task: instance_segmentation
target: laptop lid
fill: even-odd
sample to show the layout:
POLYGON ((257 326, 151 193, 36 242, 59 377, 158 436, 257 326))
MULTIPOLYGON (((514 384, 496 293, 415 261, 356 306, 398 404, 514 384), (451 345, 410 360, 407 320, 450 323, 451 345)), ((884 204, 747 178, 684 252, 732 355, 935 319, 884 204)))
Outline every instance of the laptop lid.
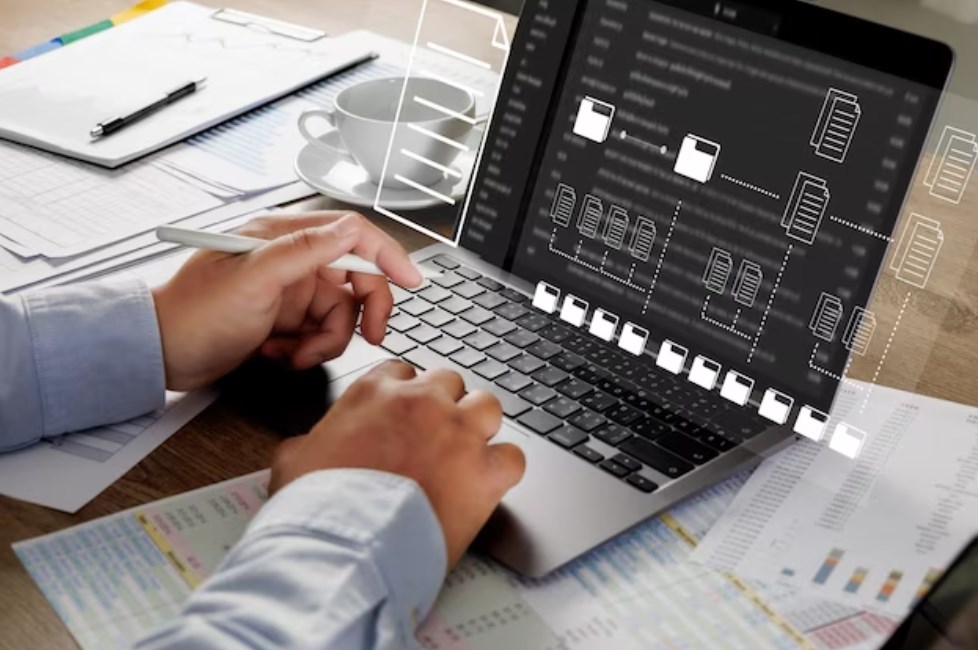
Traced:
POLYGON ((828 411, 851 354, 865 354, 886 342, 867 306, 952 65, 952 50, 939 43, 799 2, 686 0, 527 0, 520 22, 460 236, 461 246, 532 283, 545 282, 589 307, 617 317, 616 342, 627 332, 629 349, 638 345, 633 333, 648 331, 645 352, 654 356, 665 345, 688 351, 685 370, 719 369, 710 382, 720 386, 730 371, 757 403, 770 394, 779 406, 828 411))

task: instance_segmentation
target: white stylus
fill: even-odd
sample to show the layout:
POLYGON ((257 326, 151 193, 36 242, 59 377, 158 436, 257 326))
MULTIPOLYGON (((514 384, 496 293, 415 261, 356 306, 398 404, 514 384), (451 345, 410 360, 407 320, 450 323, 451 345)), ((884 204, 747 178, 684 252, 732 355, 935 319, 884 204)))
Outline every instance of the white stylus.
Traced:
MULTIPOLYGON (((267 240, 236 235, 216 233, 171 226, 160 226, 156 232, 159 241, 177 244, 193 248, 209 250, 231 254, 243 254, 251 252, 268 243, 267 240)), ((354 255, 344 255, 328 265, 331 269, 382 276, 386 275, 378 266, 354 255)), ((440 272, 419 267, 419 271, 426 280, 442 276, 440 272)))

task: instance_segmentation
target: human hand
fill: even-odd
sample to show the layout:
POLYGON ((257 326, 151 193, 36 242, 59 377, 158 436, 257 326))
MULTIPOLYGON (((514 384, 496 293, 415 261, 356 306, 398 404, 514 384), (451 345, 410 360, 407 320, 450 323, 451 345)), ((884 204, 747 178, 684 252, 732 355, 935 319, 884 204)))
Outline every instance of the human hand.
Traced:
POLYGON ((401 246, 362 216, 351 212, 329 212, 256 219, 243 228, 239 234, 270 240, 268 244, 246 256, 204 251, 196 253, 170 281, 153 291, 161 335, 168 389, 184 391, 204 386, 225 375, 259 350, 265 356, 290 362, 297 369, 310 368, 339 355, 349 344, 362 306, 362 331, 367 342, 381 344, 394 301, 386 277, 332 270, 324 266, 351 252, 377 264, 395 283, 409 287, 418 285, 424 280, 401 246))
POLYGON ((513 444, 489 444, 502 424, 502 409, 497 399, 488 393, 475 391, 466 395, 462 378, 451 371, 433 371, 417 376, 413 367, 398 361, 382 363, 351 386, 310 434, 288 441, 279 448, 272 466, 271 490, 275 492, 305 474, 327 469, 371 469, 400 475, 415 480, 425 492, 441 524, 444 533, 450 567, 456 565, 505 493, 521 479, 526 465, 522 451, 513 444))

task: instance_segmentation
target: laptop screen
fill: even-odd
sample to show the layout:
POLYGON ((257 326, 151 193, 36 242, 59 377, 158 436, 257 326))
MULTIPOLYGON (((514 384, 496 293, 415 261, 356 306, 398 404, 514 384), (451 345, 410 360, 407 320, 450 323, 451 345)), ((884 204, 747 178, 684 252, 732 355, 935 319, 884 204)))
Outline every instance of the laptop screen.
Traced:
POLYGON ((939 44, 800 3, 624 0, 530 0, 526 3, 461 241, 463 246, 531 283, 546 282, 593 318, 596 312, 620 335, 656 356, 665 344, 687 354, 686 368, 699 356, 710 370, 733 371, 759 388, 773 388, 794 402, 827 411, 850 358, 886 343, 868 303, 910 184, 951 65, 951 51, 939 44))

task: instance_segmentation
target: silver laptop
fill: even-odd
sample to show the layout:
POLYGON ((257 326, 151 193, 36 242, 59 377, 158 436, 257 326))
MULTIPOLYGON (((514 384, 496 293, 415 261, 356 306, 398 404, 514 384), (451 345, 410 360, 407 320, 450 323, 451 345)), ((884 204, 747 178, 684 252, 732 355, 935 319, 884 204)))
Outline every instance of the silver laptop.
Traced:
MULTIPOLYGON (((445 367, 461 372, 469 387, 491 390, 501 399, 507 418, 498 440, 517 443, 528 457, 526 478, 506 498, 477 543, 485 552, 524 575, 540 576, 739 469, 749 467, 801 436, 825 440, 834 424, 827 415, 850 359, 881 346, 881 325, 868 306, 891 238, 905 250, 892 256, 897 279, 921 287, 938 255, 920 256, 930 220, 914 215, 902 244, 897 222, 954 58, 947 46, 797 2, 688 0, 527 0, 467 200, 420 217, 454 223, 453 246, 440 244, 417 253, 417 260, 445 273, 416 293, 397 289, 395 314, 383 350, 358 341, 332 368, 347 383, 384 357, 397 356, 423 369, 445 367)), ((858 454, 858 439, 845 449, 858 454)))

